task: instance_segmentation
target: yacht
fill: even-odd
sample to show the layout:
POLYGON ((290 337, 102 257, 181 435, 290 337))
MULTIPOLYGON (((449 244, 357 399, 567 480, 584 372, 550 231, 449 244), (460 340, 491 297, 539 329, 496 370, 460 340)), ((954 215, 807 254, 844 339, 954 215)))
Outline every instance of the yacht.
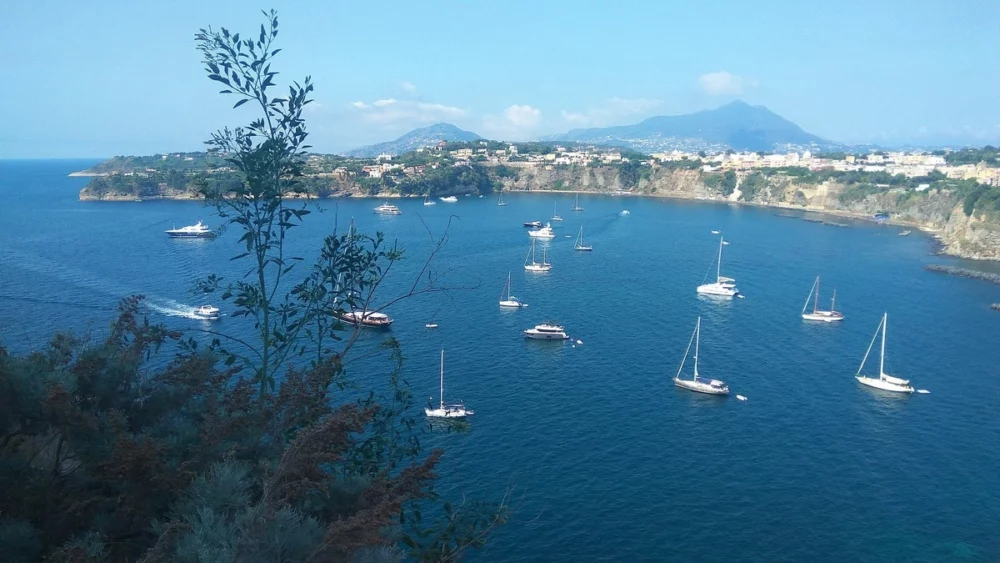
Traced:
POLYGON ((436 205, 436 202, 430 199, 429 195, 425 195, 424 202, 422 203, 426 206, 432 205, 436 205))
POLYGON ((551 226, 551 223, 546 223, 545 226, 536 230, 528 232, 529 236, 534 238, 547 239, 552 239, 556 236, 551 226))
POLYGON ((584 245, 583 236, 583 227, 581 226, 580 232, 579 232, 576 243, 573 250, 580 251, 593 251, 593 246, 584 245))
POLYGON ((193 311, 193 315, 199 319, 208 320, 218 320, 221 316, 220 309, 211 305, 204 304, 193 311))
POLYGON ((383 313, 372 311, 346 311, 335 314, 339 319, 347 323, 362 327, 375 328, 389 328, 393 321, 389 316, 383 313))
POLYGON ((555 323, 544 323, 535 326, 534 328, 524 330, 523 333, 525 337, 529 339, 548 340, 565 340, 569 338, 562 326, 555 323))
POLYGON ((554 203, 554 208, 553 215, 550 221, 554 221, 559 222, 563 221, 563 218, 557 214, 556 205, 558 204, 554 203))
POLYGON ((175 238, 211 238, 215 236, 215 233, 207 226, 199 220, 195 225, 187 226, 180 228, 175 228, 165 231, 168 236, 175 238))
POLYGON ((386 200, 383 204, 378 206, 374 208, 374 213, 382 215, 400 215, 401 213, 400 209, 396 205, 388 203, 386 200))
POLYGON ((722 249, 724 245, 730 244, 724 240, 724 237, 720 236, 720 243, 718 256, 716 281, 711 283, 704 284, 697 286, 697 294, 719 297, 731 298, 740 294, 735 285, 735 279, 721 276, 721 263, 722 249))
POLYGON ((914 393, 914 388, 909 385, 909 380, 896 377, 886 374, 884 368, 887 319, 887 314, 884 314, 879 326, 859 367, 855 377, 858 381, 864 385, 886 391, 902 393, 914 393), (879 373, 878 377, 863 376, 861 373, 876 339, 879 335, 881 331, 881 348, 879 368, 879 373))
POLYGON ((841 312, 836 311, 834 307, 835 305, 836 291, 833 292, 830 310, 818 310, 818 303, 820 278, 817 276, 809 295, 802 309, 801 316, 804 320, 814 321, 833 322, 843 320, 844 316, 841 312), (812 312, 807 312, 807 308, 810 300, 812 298, 814 306, 812 312))
POLYGON ((705 378, 701 377, 698 371, 699 348, 700 338, 700 317, 698 318, 695 329, 690 340, 679 368, 674 380, 675 386, 698 392, 713 395, 729 395, 729 387, 722 381, 710 378, 705 378), (692 341, 695 346, 693 374, 692 379, 682 379, 681 377, 686 360, 691 347, 692 341))
POLYGON ((584 208, 579 205, 579 195, 577 194, 575 198, 575 202, 573 208, 572 206, 571 211, 576 212, 580 212, 584 210, 584 208))
POLYGON ((440 197, 439 200, 446 203, 455 203, 458 201, 457 197, 453 196, 446 196, 444 197, 440 197))
POLYGON ((438 418, 461 419, 474 414, 474 411, 466 408, 463 403, 445 404, 443 397, 444 365, 444 352, 442 349, 441 354, 440 373, 439 404, 438 408, 425 408, 425 413, 428 418, 438 418))
POLYGON ((509 271, 508 273, 508 279, 500 295, 499 306, 503 308, 517 308, 526 307, 527 305, 518 298, 511 295, 511 276, 509 271))
POLYGON ((543 225, 541 221, 528 221, 523 223, 523 226, 527 228, 539 228, 543 225))
POLYGON ((543 255, 541 263, 535 263, 535 241, 533 238, 531 247, 525 261, 524 267, 526 271, 535 272, 547 272, 551 270, 552 266, 546 262, 545 249, 543 246, 543 255))

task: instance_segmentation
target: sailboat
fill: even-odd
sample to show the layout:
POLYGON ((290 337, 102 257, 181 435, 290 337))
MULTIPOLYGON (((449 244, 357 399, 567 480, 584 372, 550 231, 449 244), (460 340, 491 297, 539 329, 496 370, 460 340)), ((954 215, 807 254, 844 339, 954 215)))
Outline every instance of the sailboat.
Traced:
POLYGON ((508 273, 508 279, 501 293, 499 303, 499 307, 516 308, 526 307, 527 305, 517 298, 511 295, 511 276, 509 271, 508 273))
POLYGON ((500 206, 505 206, 508 204, 503 200, 502 195, 502 190, 500 190, 497 205, 500 206))
POLYGON ((584 210, 584 208, 579 205, 579 195, 577 194, 575 198, 575 202, 573 207, 570 211, 576 212, 580 212, 584 210))
POLYGON ((709 296, 731 298, 740 294, 735 285, 735 279, 721 276, 721 265, 722 249, 724 245, 730 244, 725 241, 723 236, 720 236, 720 242, 718 254, 717 271, 716 281, 712 283, 702 284, 697 287, 697 293, 709 296))
POLYGON ((698 317, 695 329, 690 340, 679 368, 674 380, 676 386, 697 392, 714 395, 729 395, 729 387, 722 381, 714 379, 700 377, 698 370, 699 349, 700 339, 700 317, 698 317), (681 377, 686 360, 691 347, 692 341, 695 345, 693 379, 682 379, 681 377))
POLYGON ((554 202, 554 208, 553 215, 551 219, 551 221, 556 221, 560 222, 563 221, 563 218, 557 214, 556 210, 557 206, 556 202, 554 202))
POLYGON ((545 249, 543 246, 543 255, 541 263, 535 263, 535 240, 532 238, 532 245, 524 265, 525 270, 533 272, 546 272, 550 271, 552 267, 551 264, 546 263, 545 256, 545 249), (530 256, 530 264, 528 259, 530 256))
POLYGON ((887 313, 884 313, 882 320, 872 340, 855 377, 862 384, 875 388, 891 392, 908 393, 914 393, 914 388, 909 385, 909 380, 896 377, 886 374, 884 369, 887 320, 887 313), (879 334, 881 330, 881 348, 879 368, 879 373, 878 377, 871 377, 860 375, 862 371, 876 339, 879 334))
POLYGON ((842 313, 835 310, 835 305, 836 291, 834 290, 831 301, 830 311, 818 310, 818 302, 820 278, 818 275, 804 304, 801 315, 804 320, 830 322, 841 321, 844 317, 842 313), (807 308, 811 298, 814 305, 811 312, 807 312, 807 308))
POLYGON ((424 196, 426 197, 425 198, 423 204, 426 206, 432 205, 436 205, 436 202, 432 200, 429 198, 429 194, 424 196))
POLYGON ((594 247, 590 246, 584 245, 583 238, 583 227, 581 226, 574 249, 577 251, 592 251, 594 247))
POLYGON ((425 408, 425 413, 428 418, 450 418, 461 419, 474 414, 474 411, 465 408, 463 403, 459 403, 446 405, 443 399, 444 371, 444 352, 442 349, 441 354, 440 375, 439 408, 425 408))

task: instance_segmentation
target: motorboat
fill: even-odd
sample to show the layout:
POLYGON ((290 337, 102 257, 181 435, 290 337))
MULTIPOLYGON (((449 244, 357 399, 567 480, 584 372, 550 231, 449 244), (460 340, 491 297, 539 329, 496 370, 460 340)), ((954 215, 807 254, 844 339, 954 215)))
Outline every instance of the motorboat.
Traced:
POLYGON ((441 351, 440 375, 439 400, 439 404, 438 408, 433 408, 429 407, 425 408, 425 413, 428 418, 463 419, 474 414, 474 411, 466 408, 462 402, 451 404, 445 404, 443 399, 444 371, 444 350, 441 351))
POLYGON ((840 312, 836 311, 834 307, 835 305, 836 291, 833 292, 830 310, 822 310, 818 309, 818 303, 820 279, 818 275, 810 293, 802 309, 801 317, 805 320, 813 321, 832 322, 844 320, 844 315, 840 312), (810 299, 812 299, 814 306, 811 312, 806 312, 810 299))
POLYGON ((386 202, 374 208, 374 213, 382 215, 400 215, 401 211, 396 205, 386 202))
POLYGON ((537 325, 534 328, 523 330, 524 338, 542 340, 565 340, 569 338, 565 332, 564 327, 553 322, 551 323, 545 323, 537 325))
POLYGON ((511 276, 509 271, 508 274, 508 279, 500 295, 499 306, 503 308, 518 308, 527 307, 527 304, 522 302, 519 298, 511 295, 511 276))
POLYGON ((533 238, 532 244, 525 262, 524 267, 526 271, 535 272, 547 272, 551 270, 552 266, 546 262, 546 251, 543 246, 543 251, 542 262, 540 263, 535 262, 535 241, 533 238))
POLYGON ((724 239, 724 237, 720 236, 720 243, 718 256, 716 281, 711 283, 702 284, 697 287, 697 293, 703 295, 714 297, 731 298, 740 294, 735 285, 735 279, 727 277, 721 276, 721 265, 722 247, 729 244, 724 239))
POLYGON ((580 251, 588 251, 588 252, 593 250, 592 246, 585 245, 583 239, 583 227, 581 226, 580 232, 579 232, 576 243, 573 250, 580 251))
POLYGON ((221 312, 219 308, 206 304, 199 307, 193 311, 193 315, 199 319, 208 320, 218 320, 221 316, 221 312))
POLYGON ((626 208, 619 213, 619 216, 623 216, 622 217, 631 215, 630 214, 630 213, 626 208))
POLYGON ((695 328, 686 350, 680 366, 674 379, 675 386, 701 393, 713 395, 729 395, 729 389, 725 382, 716 379, 701 377, 698 371, 698 367, 700 336, 700 317, 698 317, 695 328), (686 379, 681 377, 685 363, 691 348, 693 342, 695 347, 693 374, 691 379, 686 379))
POLYGON ((551 226, 551 223, 546 223, 545 226, 533 231, 528 231, 528 235, 534 238, 545 239, 552 239, 556 236, 551 226))
POLYGON ((341 320, 347 323, 362 327, 373 328, 389 328, 394 320, 384 313, 372 311, 346 311, 334 314, 341 320))
POLYGON ((543 224, 542 223, 541 221, 528 221, 523 223, 523 226, 527 228, 541 228, 543 224))
POLYGON ((456 203, 458 200, 456 196, 446 196, 444 197, 440 197, 439 200, 446 203, 456 203))
POLYGON ((194 225, 181 227, 164 231, 169 236, 175 238, 211 238, 217 235, 207 226, 200 220, 194 225))
POLYGON ((423 205, 428 206, 432 205, 436 205, 436 202, 430 199, 428 194, 426 195, 424 199, 423 205))
POLYGON ((858 370, 854 376, 861 384, 878 389, 891 392, 904 393, 913 393, 914 389, 908 380, 886 374, 884 370, 887 321, 887 313, 884 313, 883 317, 858 370), (865 376, 861 374, 876 339, 879 335, 881 331, 881 348, 879 368, 879 373, 878 377, 865 376))

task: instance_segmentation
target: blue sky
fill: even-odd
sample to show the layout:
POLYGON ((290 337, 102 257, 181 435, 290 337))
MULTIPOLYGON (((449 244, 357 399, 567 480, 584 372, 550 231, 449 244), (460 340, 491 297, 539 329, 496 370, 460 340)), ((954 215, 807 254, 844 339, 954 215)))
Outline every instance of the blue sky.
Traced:
MULTIPOLYGON (((653 115, 684 113, 714 107, 736 99, 764 105, 821 137, 843 142, 997 143, 1000 134, 1000 1, 970 0, 948 3, 923 1, 829 2, 727 1, 704 3, 608 1, 360 2, 298 0, 260 6, 277 8, 281 25, 279 67, 285 80, 314 77, 316 105, 307 118, 315 151, 331 152, 393 138, 415 127, 444 120, 491 138, 527 139, 580 127, 633 123, 653 115)), ((0 158, 91 157, 199 149, 212 130, 249 120, 205 78, 192 36, 207 25, 251 32, 263 21, 259 11, 242 1, 178 2, 6 0, 1 21, 0 158)))

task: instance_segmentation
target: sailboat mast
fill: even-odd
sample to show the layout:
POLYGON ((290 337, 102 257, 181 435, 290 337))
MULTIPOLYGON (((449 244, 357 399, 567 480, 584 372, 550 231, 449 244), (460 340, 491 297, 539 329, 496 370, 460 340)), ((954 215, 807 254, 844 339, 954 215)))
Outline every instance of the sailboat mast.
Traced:
MULTIPOLYGON (((720 242, 718 258, 717 265, 717 282, 721 275, 721 263, 722 249, 724 241, 724 237, 720 235, 720 242)), ((700 317, 699 322, 700 324, 700 317)))
POLYGON ((695 334, 696 334, 695 341, 694 371, 694 377, 697 381, 698 373, 698 361, 699 355, 700 333, 700 317, 698 317, 695 334))
POLYGON ((443 368, 444 358, 444 351, 442 348, 441 354, 440 377, 440 386, 439 390, 440 404, 440 408, 444 410, 443 391, 443 382, 444 372, 443 368))
POLYGON ((507 298, 508 302, 510 300, 511 288, 510 289, 511 281, 511 274, 509 270, 508 274, 507 287, 507 298))
POLYGON ((820 291, 819 292, 820 286, 820 280, 819 276, 817 276, 816 281, 816 289, 814 299, 814 313, 816 313, 818 309, 818 298, 820 291))
POLYGON ((886 338, 887 320, 887 313, 884 313, 882 324, 882 340, 881 344, 880 367, 880 380, 884 375, 884 367, 885 345, 886 338))
POLYGON ((832 295, 831 304, 831 312, 835 312, 835 306, 836 290, 834 290, 832 295))

